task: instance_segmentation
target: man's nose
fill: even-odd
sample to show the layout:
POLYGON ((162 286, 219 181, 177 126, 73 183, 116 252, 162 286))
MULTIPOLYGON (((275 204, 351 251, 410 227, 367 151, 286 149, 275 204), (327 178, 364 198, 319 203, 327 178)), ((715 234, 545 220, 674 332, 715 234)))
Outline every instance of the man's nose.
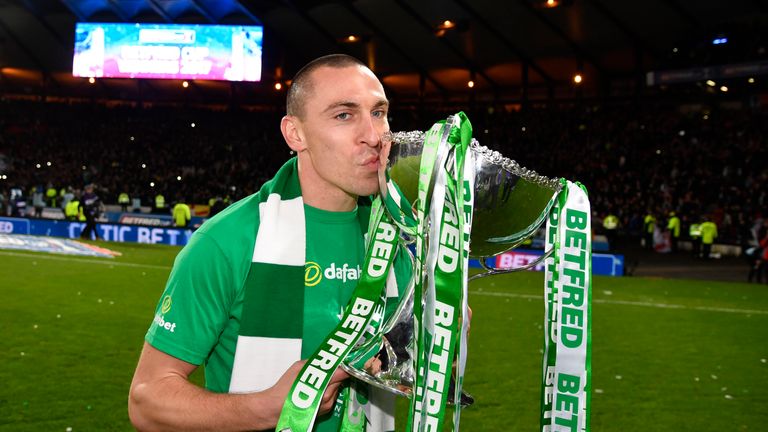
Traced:
POLYGON ((379 119, 377 119, 372 116, 366 116, 362 122, 360 140, 367 145, 373 147, 378 147, 381 143, 381 135, 385 132, 386 128, 379 119))

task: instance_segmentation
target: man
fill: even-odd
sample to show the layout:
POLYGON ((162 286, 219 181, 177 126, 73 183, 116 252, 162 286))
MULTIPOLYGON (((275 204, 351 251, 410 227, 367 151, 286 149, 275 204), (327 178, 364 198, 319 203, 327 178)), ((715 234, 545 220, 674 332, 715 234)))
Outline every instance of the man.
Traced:
MULTIPOLYGON (((297 154, 257 193, 234 204, 202 225, 178 256, 148 335, 130 388, 129 415, 138 430, 261 430, 275 427, 288 392, 303 364, 298 359, 307 359, 339 321, 339 313, 346 304, 359 276, 364 254, 363 236, 367 222, 365 198, 378 192, 377 171, 382 157, 382 135, 389 130, 387 118, 388 103, 381 84, 372 72, 356 59, 341 54, 318 58, 298 72, 287 95, 287 115, 281 120, 281 132, 289 147, 297 154), (188 382, 189 375, 204 361, 206 369, 206 390, 201 389, 188 382), (298 330, 300 341, 284 334, 298 330), (297 291, 292 284, 298 276, 301 286, 297 291), (305 299, 297 305, 294 295, 305 299)), ((321 402, 316 430, 338 430, 340 406, 337 397, 348 376, 340 370, 335 371, 321 402)), ((402 283, 410 267, 405 260, 396 260, 398 284, 402 283)))
POLYGON ((191 219, 191 210, 189 206, 185 203, 186 199, 181 198, 174 207, 172 213, 174 227, 185 228, 187 227, 191 219))
POLYGON ((693 222, 689 227, 689 236, 691 240, 692 248, 692 256, 695 258, 699 258, 701 255, 701 224, 697 222, 693 222))
POLYGON ((161 193, 157 193, 154 199, 155 201, 154 213, 159 214, 165 214, 167 210, 166 208, 166 204, 164 195, 161 193))
POLYGON ((26 200, 23 194, 23 190, 19 187, 12 187, 10 191, 10 197, 9 202, 11 207, 10 216, 15 217, 26 217, 26 200))
POLYGON ((65 216, 67 220, 72 221, 77 221, 80 213, 80 201, 79 197, 73 194, 73 196, 67 203, 65 207, 65 216))
POLYGON ((44 210, 45 205, 43 189, 43 185, 39 185, 33 188, 32 198, 32 202, 34 209, 34 218, 42 218, 43 208, 44 210))
POLYGON ((141 206, 142 208, 142 200, 140 191, 138 188, 134 188, 133 192, 131 196, 131 212, 137 213, 141 213, 142 211, 141 206))
POLYGON ((679 218, 674 211, 669 213, 669 217, 667 225, 667 229, 670 234, 671 248, 673 253, 676 253, 678 249, 678 242, 680 235, 680 230, 681 226, 679 218))
POLYGON ((655 229, 656 219, 653 212, 649 210, 644 218, 643 233, 645 245, 645 249, 654 250, 654 235, 655 229))
POLYGON ((124 191, 119 194, 118 199, 118 203, 121 207, 121 211, 123 212, 127 212, 128 207, 131 201, 130 202, 130 197, 128 193, 124 191))
POLYGON ((606 237, 608 241, 609 250, 617 251, 617 232, 619 224, 619 219, 616 215, 609 211, 608 215, 603 219, 603 226, 606 237))
POLYGON ((63 193, 64 192, 61 196, 61 203, 62 209, 64 209, 66 214, 66 209, 69 204, 74 198, 74 192, 72 187, 69 185, 66 189, 62 189, 63 193))
POLYGON ((710 217, 705 217, 704 222, 700 225, 701 239, 702 254, 702 258, 706 259, 710 258, 711 249, 715 239, 718 235, 717 229, 717 225, 712 221, 710 217))
POLYGON ((83 239, 89 240, 93 239, 98 240, 100 239, 96 225, 96 221, 101 211, 102 204, 99 196, 95 193, 93 184, 87 184, 85 188, 84 192, 79 203, 79 207, 82 213, 85 217, 86 225, 80 236, 83 239))
POLYGON ((50 207, 57 207, 57 202, 58 192, 52 183, 48 182, 45 193, 46 197, 46 204, 50 207))

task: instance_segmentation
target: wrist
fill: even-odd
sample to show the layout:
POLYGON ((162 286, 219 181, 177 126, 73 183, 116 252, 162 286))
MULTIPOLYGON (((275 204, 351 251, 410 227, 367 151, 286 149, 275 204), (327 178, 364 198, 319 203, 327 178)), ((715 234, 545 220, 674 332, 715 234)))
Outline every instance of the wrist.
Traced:
POLYGON ((249 399, 247 405, 249 414, 249 418, 253 419, 257 430, 270 430, 275 428, 277 424, 282 408, 283 401, 276 397, 270 389, 265 390, 265 391, 249 394, 249 399))

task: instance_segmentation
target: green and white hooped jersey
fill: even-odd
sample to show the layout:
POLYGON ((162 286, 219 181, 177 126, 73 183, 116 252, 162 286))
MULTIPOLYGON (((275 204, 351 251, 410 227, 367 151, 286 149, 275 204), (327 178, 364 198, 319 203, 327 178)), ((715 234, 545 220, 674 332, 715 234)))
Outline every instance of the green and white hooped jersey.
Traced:
MULTIPOLYGON (((259 199, 258 194, 238 202, 204 224, 178 256, 145 339, 152 346, 170 355, 195 365, 205 364, 206 388, 215 392, 246 392, 262 390, 271 386, 295 360, 308 358, 335 326, 359 279, 364 258, 364 239, 357 208, 351 212, 328 212, 304 205, 306 232, 306 263, 301 269, 304 282, 303 302, 284 301, 284 309, 270 307, 257 308, 267 321, 276 327, 301 325, 302 340, 297 343, 290 340, 278 341, 286 350, 285 354, 266 362, 262 357, 264 349, 251 353, 249 347, 243 348, 242 334, 248 333, 241 328, 244 310, 254 310, 246 295, 248 284, 253 282, 252 260, 259 224, 259 199), (237 361, 249 360, 249 371, 263 376, 236 380, 232 377, 236 349, 242 350, 237 361)), ((397 284, 387 283, 387 297, 397 297, 397 285, 405 286, 410 276, 410 263, 397 266, 397 284)), ((315 431, 336 431, 339 425, 339 409, 317 419, 315 431)), ((285 286, 276 280, 269 289, 278 292, 285 286)), ((388 313, 394 309, 396 302, 388 302, 388 313)), ((296 269, 285 268, 289 274, 296 269)), ((286 279, 296 275, 288 274, 286 279)))

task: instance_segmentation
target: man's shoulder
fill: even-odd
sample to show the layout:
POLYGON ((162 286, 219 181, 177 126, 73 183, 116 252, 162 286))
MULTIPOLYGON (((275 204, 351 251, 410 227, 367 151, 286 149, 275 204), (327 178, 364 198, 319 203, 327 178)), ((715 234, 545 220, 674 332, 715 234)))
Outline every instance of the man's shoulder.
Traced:
POLYGON ((258 199, 256 193, 235 203, 213 217, 204 222, 200 228, 195 231, 189 242, 183 249, 177 258, 175 266, 186 266, 184 271, 198 271, 214 263, 227 266, 232 276, 244 277, 252 257, 259 222, 258 199))
POLYGON ((251 235, 255 236, 259 222, 259 204, 261 201, 261 197, 259 193, 255 193, 234 203, 203 223, 197 232, 204 234, 209 237, 219 239, 224 238, 229 242, 232 237, 238 237, 251 235))

